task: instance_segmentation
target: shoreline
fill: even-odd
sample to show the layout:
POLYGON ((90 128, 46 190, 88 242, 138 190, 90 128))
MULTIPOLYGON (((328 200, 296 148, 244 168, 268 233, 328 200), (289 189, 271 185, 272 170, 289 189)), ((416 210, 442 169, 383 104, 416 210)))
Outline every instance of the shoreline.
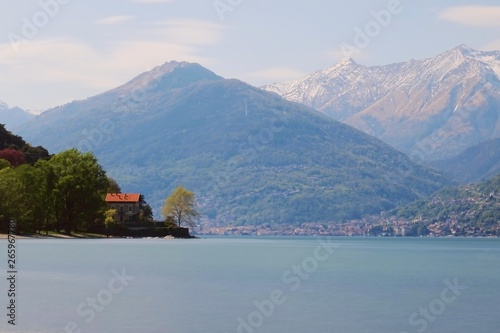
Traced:
MULTIPOLYGON (((41 234, 32 234, 22 235, 14 234, 15 238, 18 239, 91 239, 106 238, 105 236, 103 237, 94 237, 78 234, 70 236, 62 234, 51 234, 47 235, 41 234)), ((8 234, 6 234, 0 233, 0 239, 6 239, 8 238, 8 234)))
MULTIPOLYGON (((63 234, 51 234, 47 235, 41 234, 34 234, 20 235, 14 234, 16 239, 104 239, 163 239, 189 239, 193 238, 194 239, 199 237, 183 238, 177 238, 170 235, 163 237, 136 237, 138 238, 130 237, 107 237, 104 235, 95 235, 79 234, 77 233, 70 236, 63 234)), ((4 239, 8 239, 8 234, 0 233, 0 240, 4 239)))
MULTIPOLYGON (((158 237, 107 237, 103 235, 99 235, 75 234, 70 236, 63 234, 54 234, 44 235, 37 234, 19 235, 15 234, 15 239, 191 239, 189 238, 177 238, 172 236, 158 237)), ((474 239, 498 239, 500 236, 433 236, 417 237, 409 236, 405 237, 387 236, 353 236, 331 235, 320 235, 323 236, 337 238, 398 238, 402 239, 407 238, 412 239, 416 238, 451 239, 465 238, 474 239)), ((234 237, 236 238, 241 237, 256 238, 263 237, 261 238, 272 237, 286 237, 295 238, 308 237, 310 236, 298 235, 234 235, 212 234, 203 234, 191 237, 191 238, 196 239, 207 237, 227 237, 229 238, 234 237)), ((0 233, 0 240, 4 239, 8 239, 8 234, 0 233)))

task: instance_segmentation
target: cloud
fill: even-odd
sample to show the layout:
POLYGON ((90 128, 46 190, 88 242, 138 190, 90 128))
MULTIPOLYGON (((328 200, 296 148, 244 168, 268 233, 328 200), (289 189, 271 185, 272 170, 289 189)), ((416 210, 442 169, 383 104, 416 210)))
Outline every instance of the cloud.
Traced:
POLYGON ((94 24, 99 25, 114 25, 119 24, 133 20, 136 17, 127 15, 122 15, 124 16, 112 16, 103 18, 94 22, 94 24))
MULTIPOLYGON (((229 28, 209 21, 190 19, 173 19, 139 25, 127 39, 110 38, 104 43, 92 40, 85 41, 71 38, 34 39, 16 44, 0 43, 0 97, 9 96, 9 104, 31 109, 45 109, 77 99, 85 98, 113 88, 124 83, 139 74, 171 60, 196 62, 208 67, 216 63, 215 59, 206 56, 206 49, 219 44, 226 36, 229 28), (27 98, 23 95, 23 91, 36 91, 27 98)), ((111 16, 95 21, 94 25, 110 25, 123 23, 136 18, 132 16, 111 16)))
POLYGON ((201 51, 194 47, 169 42, 128 40, 114 42, 109 45, 109 51, 104 52, 78 40, 62 38, 57 39, 33 40, 19 47, 16 53, 9 44, 0 44, 0 91, 2 96, 9 96, 8 104, 30 109, 45 109, 77 99, 83 99, 116 87, 124 83, 139 74, 171 60, 195 62, 208 66, 213 65, 213 60, 202 55, 201 51), (28 99, 24 91, 31 91, 28 99))
POLYGON ((487 27, 500 27, 500 6, 457 6, 453 7, 450 7, 439 13, 439 19, 470 26, 487 27))
POLYGON ((188 45, 214 45, 221 41, 227 29, 226 27, 209 21, 190 19, 172 19, 170 20, 154 22, 150 24, 152 28, 149 33, 154 36, 163 38, 173 42, 188 45))

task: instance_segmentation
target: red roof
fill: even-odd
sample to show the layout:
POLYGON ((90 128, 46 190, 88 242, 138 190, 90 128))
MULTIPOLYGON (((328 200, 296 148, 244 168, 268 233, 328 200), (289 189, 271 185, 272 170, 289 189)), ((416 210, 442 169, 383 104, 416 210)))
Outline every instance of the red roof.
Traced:
POLYGON ((109 202, 120 203, 134 203, 139 202, 139 200, 140 194, 136 193, 107 193, 105 201, 109 203, 109 202))

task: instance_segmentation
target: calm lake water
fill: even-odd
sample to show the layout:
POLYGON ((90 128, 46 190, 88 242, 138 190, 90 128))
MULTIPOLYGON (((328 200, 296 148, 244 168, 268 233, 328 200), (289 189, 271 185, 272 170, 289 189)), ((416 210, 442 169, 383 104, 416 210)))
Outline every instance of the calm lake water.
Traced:
MULTIPOLYGON (((45 333, 81 332, 98 333, 147 333, 184 332, 225 333, 240 332, 284 333, 326 332, 352 333, 451 332, 484 333, 500 332, 500 239, 357 238, 208 238, 193 240, 18 240, 17 315, 15 328, 7 324, 7 280, 2 276, 0 299, 3 311, 0 332, 45 333)), ((7 259, 6 241, 2 240, 4 276, 7 259)))

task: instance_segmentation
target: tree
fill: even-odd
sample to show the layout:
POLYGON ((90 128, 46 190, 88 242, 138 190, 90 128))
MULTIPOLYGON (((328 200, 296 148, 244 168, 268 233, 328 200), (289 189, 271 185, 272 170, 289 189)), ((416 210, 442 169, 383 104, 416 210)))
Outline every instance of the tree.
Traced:
POLYGON ((153 220, 153 211, 151 207, 146 201, 144 195, 141 194, 139 198, 139 209, 138 220, 141 222, 149 222, 153 220))
POLYGON ((145 204, 142 208, 140 212, 139 220, 142 222, 148 222, 153 220, 153 211, 150 205, 149 204, 145 204))
POLYGON ((104 198, 109 185, 108 177, 102 167, 98 164, 97 160, 91 152, 82 153, 75 149, 71 149, 53 156, 46 164, 54 178, 52 196, 57 223, 61 222, 67 234, 71 234, 73 230, 83 228, 98 217, 106 206, 104 198))
POLYGON ((0 170, 0 215, 4 215, 4 219, 9 217, 17 220, 20 232, 29 232, 45 230, 47 231, 52 217, 52 212, 51 189, 48 182, 50 178, 46 174, 44 169, 40 167, 35 167, 28 164, 24 164, 17 167, 7 168, 0 170))
POLYGON ((108 238, 112 230, 116 223, 114 219, 114 215, 117 213, 116 209, 109 209, 105 211, 105 218, 104 222, 106 230, 106 235, 108 238))
POLYGON ((57 215, 55 209, 57 206, 55 201, 57 197, 54 195, 54 191, 56 184, 57 180, 57 176, 49 161, 44 159, 39 159, 35 164, 35 168, 39 169, 43 176, 43 189, 41 203, 46 209, 46 217, 41 230, 45 230, 46 234, 55 227, 59 232, 60 228, 60 224, 56 217, 57 215))
POLYGON ((116 180, 110 177, 108 177, 109 186, 108 187, 107 192, 110 193, 121 193, 121 188, 116 180))
POLYGON ((19 217, 25 226, 25 231, 40 231, 46 228, 51 215, 50 212, 50 188, 48 188, 47 179, 45 176, 44 170, 32 166, 28 164, 24 164, 12 170, 21 183, 22 196, 23 200, 17 203, 22 207, 23 215, 19 217))
POLYGON ((23 148, 22 150, 25 155, 26 160, 29 164, 33 165, 39 160, 47 160, 50 158, 50 154, 48 152, 45 148, 41 146, 33 147, 29 144, 27 143, 23 148))
POLYGON ((11 166, 10 162, 4 159, 0 159, 0 170, 6 168, 11 167, 11 166))
POLYGON ((0 230, 3 234, 7 232, 6 225, 7 227, 7 221, 11 218, 18 220, 18 226, 22 230, 22 223, 21 216, 24 214, 23 207, 20 203, 24 201, 24 197, 21 182, 17 176, 15 169, 11 168, 7 168, 0 170, 0 230))
POLYGON ((195 227, 195 221, 199 214, 196 208, 195 196, 193 192, 189 191, 182 186, 178 186, 171 194, 166 200, 162 210, 162 213, 165 219, 168 219, 169 217, 173 218, 178 227, 184 224, 190 227, 195 227))
POLYGON ((26 161, 25 155, 23 152, 13 149, 8 148, 6 149, 0 150, 0 158, 9 161, 12 166, 18 166, 27 162, 26 161))
POLYGON ((0 124, 0 150, 2 150, 8 148, 20 149, 24 146, 26 142, 22 139, 22 137, 15 135, 6 129, 4 124, 0 124))

